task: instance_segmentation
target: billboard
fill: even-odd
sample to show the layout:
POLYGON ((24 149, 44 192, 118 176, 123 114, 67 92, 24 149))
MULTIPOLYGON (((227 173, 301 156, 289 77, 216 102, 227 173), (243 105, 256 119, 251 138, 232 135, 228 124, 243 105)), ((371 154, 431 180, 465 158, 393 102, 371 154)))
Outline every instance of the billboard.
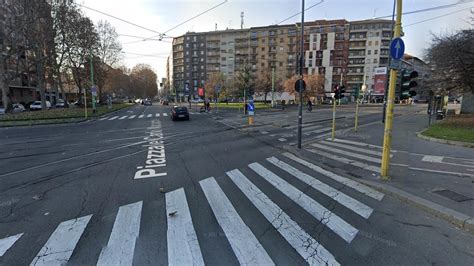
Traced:
POLYGON ((198 95, 201 97, 205 96, 204 95, 204 88, 200 87, 202 88, 198 88, 198 95))
POLYGON ((375 68, 374 73, 375 71, 374 80, 374 90, 372 94, 373 95, 384 95, 387 81, 387 68, 385 67, 377 67, 379 68, 375 68))

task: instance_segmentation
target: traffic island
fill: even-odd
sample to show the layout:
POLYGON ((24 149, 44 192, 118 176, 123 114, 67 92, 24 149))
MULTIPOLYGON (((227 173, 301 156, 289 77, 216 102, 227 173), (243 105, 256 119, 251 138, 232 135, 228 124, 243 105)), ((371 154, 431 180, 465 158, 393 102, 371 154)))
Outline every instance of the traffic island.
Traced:
POLYGON ((440 143, 466 147, 474 148, 474 115, 460 115, 458 116, 449 117, 442 121, 438 123, 432 125, 428 128, 418 134, 418 137, 430 141, 440 143))
POLYGON ((87 119, 85 116, 85 112, 83 108, 60 108, 41 111, 34 111, 11 114, 0 116, 0 127, 23 126, 45 125, 50 124, 75 123, 81 122, 96 118, 109 113, 114 112, 134 105, 132 104, 122 103, 124 104, 115 104, 110 109, 106 106, 99 106, 94 114, 92 108, 87 108, 87 119))

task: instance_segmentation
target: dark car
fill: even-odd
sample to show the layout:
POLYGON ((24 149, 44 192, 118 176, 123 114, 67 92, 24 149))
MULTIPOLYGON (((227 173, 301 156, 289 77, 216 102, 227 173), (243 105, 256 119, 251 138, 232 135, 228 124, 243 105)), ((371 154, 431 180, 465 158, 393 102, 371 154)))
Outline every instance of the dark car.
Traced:
POLYGON ((185 120, 189 120, 190 119, 188 110, 186 107, 174 106, 171 110, 171 118, 173 121, 181 119, 185 120))
POLYGON ((168 100, 163 100, 162 103, 162 105, 169 105, 169 104, 168 100))
POLYGON ((147 99, 143 101, 143 105, 147 105, 151 106, 152 105, 152 101, 148 99, 147 99))

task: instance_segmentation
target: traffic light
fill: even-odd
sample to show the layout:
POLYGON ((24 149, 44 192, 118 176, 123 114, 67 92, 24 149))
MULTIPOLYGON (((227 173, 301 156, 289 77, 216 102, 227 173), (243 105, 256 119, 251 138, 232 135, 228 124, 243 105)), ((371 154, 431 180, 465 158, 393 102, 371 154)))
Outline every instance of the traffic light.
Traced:
POLYGON ((335 96, 333 97, 336 99, 340 99, 344 97, 343 93, 345 93, 345 88, 344 84, 343 86, 337 86, 339 85, 335 86, 334 91, 335 96))
POLYGON ((412 71, 404 69, 401 73, 400 95, 400 100, 404 100, 414 96, 416 95, 416 91, 413 90, 414 87, 417 87, 417 83, 414 79, 418 78, 418 72, 416 71, 412 71))

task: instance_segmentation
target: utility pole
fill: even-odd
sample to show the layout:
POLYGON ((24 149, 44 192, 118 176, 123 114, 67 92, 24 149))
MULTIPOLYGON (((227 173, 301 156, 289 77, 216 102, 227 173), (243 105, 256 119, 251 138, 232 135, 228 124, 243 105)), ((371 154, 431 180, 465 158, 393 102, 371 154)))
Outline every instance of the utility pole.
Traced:
POLYGON ((271 104, 273 109, 275 107, 274 102, 275 102, 274 98, 275 90, 275 67, 272 67, 272 100, 271 104))
MULTIPOLYGON (((384 137, 382 158, 381 169, 381 175, 382 179, 387 180, 389 179, 388 175, 390 155, 391 144, 391 140, 393 121, 393 110, 394 106, 395 90, 397 75, 397 69, 390 69, 390 81, 387 96, 388 94, 386 117, 385 122, 384 137)), ((394 33, 394 37, 396 38, 400 37, 401 33, 402 6, 402 0, 397 0, 397 9, 395 29, 394 33)))
MULTIPOLYGON (((300 79, 303 79, 303 70, 304 48, 304 16, 305 2, 306 1, 302 0, 301 25, 300 47, 300 56, 299 61, 300 59, 299 66, 300 64, 299 71, 300 79)), ((300 101, 299 102, 298 123, 298 142, 297 146, 300 150, 301 148, 302 136, 302 118, 303 98, 303 82, 299 82, 299 97, 300 101)))
MULTIPOLYGON (((382 123, 385 123, 386 110, 387 106, 387 101, 388 86, 388 82, 385 87, 384 97, 383 108, 383 112, 382 123)), ((394 0, 393 5, 392 17, 391 34, 391 41, 393 40, 394 36, 394 31, 396 4, 397 0, 394 0)), ((392 60, 391 56, 389 56, 388 61, 388 66, 392 65, 391 64, 391 60, 392 60)))
MULTIPOLYGON (((92 103, 93 113, 96 113, 96 89, 98 88, 94 88, 94 78, 93 61, 92 63, 93 57, 92 52, 91 50, 90 57, 90 70, 91 86, 92 103)), ((86 104, 87 106, 87 101, 86 104)))

